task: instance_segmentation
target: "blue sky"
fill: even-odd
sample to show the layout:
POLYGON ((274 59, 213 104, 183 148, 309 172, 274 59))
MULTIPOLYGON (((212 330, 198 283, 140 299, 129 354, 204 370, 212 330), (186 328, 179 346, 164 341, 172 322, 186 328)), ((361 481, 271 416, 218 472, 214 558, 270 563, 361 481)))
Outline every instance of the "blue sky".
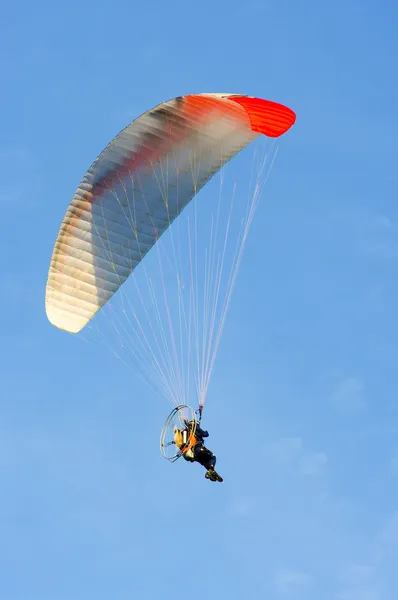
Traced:
POLYGON ((398 509, 397 286, 398 245, 397 178, 397 7, 391 1, 269 2, 134 3, 116 2, 10 3, 2 7, 0 144, 2 228, 1 277, 0 518, 0 598, 7 600, 157 600, 188 592, 190 599, 208 598, 288 600, 388 600, 397 598, 398 509), (297 111, 297 123, 283 140, 251 231, 209 392, 204 420, 225 483, 211 486, 197 465, 166 463, 158 453, 158 434, 168 408, 134 374, 106 353, 50 326, 44 312, 44 292, 49 260, 60 221, 77 184, 96 155, 121 128, 145 110, 172 96, 201 91, 232 91, 281 101, 297 111))

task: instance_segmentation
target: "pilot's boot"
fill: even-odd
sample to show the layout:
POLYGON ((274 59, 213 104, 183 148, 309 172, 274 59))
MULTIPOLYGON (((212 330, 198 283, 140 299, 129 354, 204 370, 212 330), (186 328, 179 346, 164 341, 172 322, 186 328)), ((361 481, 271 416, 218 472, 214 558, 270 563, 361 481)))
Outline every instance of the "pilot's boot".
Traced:
POLYGON ((211 468, 206 472, 205 477, 211 480, 212 481, 217 481, 222 482, 223 480, 219 474, 212 468, 211 468))
POLYGON ((206 472, 205 477, 205 478, 210 479, 212 481, 217 481, 215 474, 215 473, 214 469, 211 468, 206 472))

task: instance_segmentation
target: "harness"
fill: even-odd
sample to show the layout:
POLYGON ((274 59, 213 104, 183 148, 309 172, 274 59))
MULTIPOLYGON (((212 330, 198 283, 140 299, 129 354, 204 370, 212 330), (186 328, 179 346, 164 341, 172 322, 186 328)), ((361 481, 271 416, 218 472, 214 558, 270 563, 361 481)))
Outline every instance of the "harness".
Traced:
POLYGON ((193 448, 196 444, 198 440, 197 440, 196 436, 187 430, 186 429, 182 431, 183 445, 181 450, 183 455, 189 458, 193 459, 194 457, 193 448))
POLYGON ((190 459, 194 459, 193 447, 198 443, 198 440, 194 434, 190 432, 186 429, 182 430, 183 431, 177 429, 175 432, 174 437, 175 444, 180 448, 181 452, 185 457, 190 459))

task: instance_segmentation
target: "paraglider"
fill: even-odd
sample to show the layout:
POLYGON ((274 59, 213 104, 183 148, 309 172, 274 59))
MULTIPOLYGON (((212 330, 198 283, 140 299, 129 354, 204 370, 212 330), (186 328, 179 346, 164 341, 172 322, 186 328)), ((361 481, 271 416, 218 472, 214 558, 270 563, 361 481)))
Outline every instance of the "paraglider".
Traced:
MULTIPOLYGON (((214 249, 222 217, 212 217, 210 242, 206 250, 203 286, 198 282, 197 239, 193 240, 198 220, 196 213, 185 240, 175 243, 172 224, 213 176, 232 158, 261 135, 275 139, 287 132, 296 120, 294 112, 281 104, 238 94, 209 93, 181 96, 160 104, 137 118, 114 138, 92 164, 75 192, 60 228, 51 259, 46 290, 46 311, 48 319, 54 326, 71 333, 78 333, 86 327, 116 293, 121 293, 124 284, 139 266, 144 270, 149 291, 146 297, 137 289, 142 317, 136 309, 122 308, 134 330, 126 344, 141 363, 144 376, 177 408, 191 396, 191 387, 195 386, 199 408, 203 407, 237 271, 258 197, 258 189, 254 194, 241 229, 224 290, 220 283, 224 273, 227 240, 231 227, 231 215, 226 221, 226 233, 219 250, 214 249), (177 272, 175 295, 169 299, 164 265, 173 258, 177 272), (160 273, 156 278, 146 272, 146 256, 153 248, 158 254, 160 273), (163 256, 160 249, 161 236, 171 230, 172 253, 163 256), (185 280, 179 270, 184 257, 189 263, 185 280), (164 307, 164 321, 158 308, 162 300, 164 307), (147 332, 143 326, 143 317, 149 322, 147 332), (199 302, 197 293, 204 293, 204 300, 199 302), (173 322, 179 328, 177 334, 173 322)), ((195 461, 207 466, 208 479, 213 477, 215 457, 203 444, 204 433, 197 421, 194 428, 175 426, 179 431, 196 436, 197 443, 189 448, 195 461)), ((113 328, 119 336, 124 328, 117 321, 113 328)))
POLYGON ((204 441, 209 435, 208 431, 202 429, 199 423, 195 421, 185 421, 185 427, 181 430, 174 426, 174 440, 177 447, 181 450, 183 458, 189 462, 197 462, 206 468, 206 472, 205 477, 213 481, 217 481, 222 482, 223 480, 214 468, 216 463, 216 457, 209 449, 205 447, 204 441))
POLYGON ((204 438, 208 438, 209 432, 201 428, 201 412, 200 408, 195 412, 192 407, 182 405, 174 408, 167 418, 161 433, 160 444, 161 454, 172 463, 182 456, 187 461, 192 463, 196 462, 205 467, 206 471, 205 476, 209 480, 223 482, 222 477, 215 471, 216 457, 204 444, 204 438))

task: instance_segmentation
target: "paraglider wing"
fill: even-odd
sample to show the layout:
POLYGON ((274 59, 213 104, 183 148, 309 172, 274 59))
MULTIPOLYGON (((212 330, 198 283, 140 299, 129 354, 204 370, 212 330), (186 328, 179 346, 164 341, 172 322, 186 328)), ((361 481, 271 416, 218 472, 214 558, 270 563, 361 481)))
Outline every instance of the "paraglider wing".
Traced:
POLYGON ((72 333, 79 332, 120 287, 168 227, 193 197, 225 163, 261 134, 271 137, 279 137, 293 125, 295 118, 293 111, 279 104, 251 97, 229 94, 200 94, 174 98, 143 114, 117 135, 90 167, 80 184, 67 210, 57 238, 50 265, 46 291, 46 312, 51 324, 72 333))

